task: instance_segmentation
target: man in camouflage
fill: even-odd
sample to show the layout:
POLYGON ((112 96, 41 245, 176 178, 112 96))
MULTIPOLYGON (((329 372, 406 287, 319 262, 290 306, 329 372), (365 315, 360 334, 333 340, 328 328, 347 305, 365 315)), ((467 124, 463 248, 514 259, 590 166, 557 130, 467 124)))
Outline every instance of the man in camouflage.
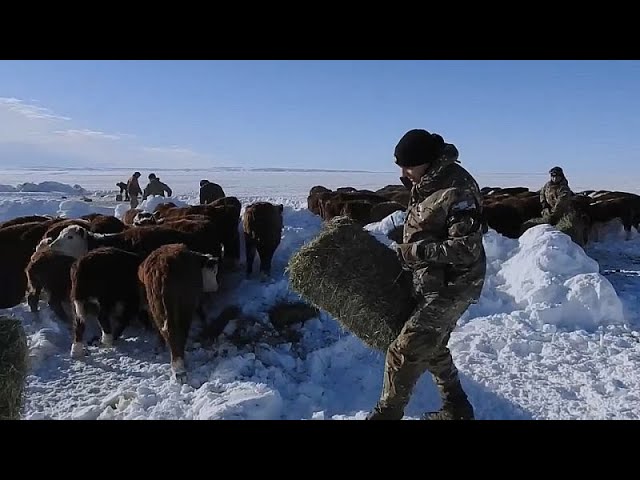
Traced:
POLYGON ((570 188, 567 180, 561 167, 556 166, 549 170, 550 179, 543 187, 540 191, 540 202, 542 206, 542 217, 545 223, 555 224, 563 215, 567 213, 571 207, 571 199, 574 195, 570 188))
POLYGON ((462 387, 457 370, 447 345, 458 320, 471 304, 477 301, 482 291, 486 269, 486 260, 481 231, 481 195, 479 187, 471 175, 458 164, 458 152, 455 146, 444 142, 441 136, 422 130, 411 130, 402 137, 395 149, 396 163, 402 168, 403 176, 412 181, 411 197, 404 226, 403 239, 398 251, 403 267, 413 273, 413 292, 418 304, 387 351, 381 397, 367 420, 401 420, 416 383, 426 370, 433 375, 443 402, 441 411, 425 414, 424 419, 474 419, 473 409, 462 387))

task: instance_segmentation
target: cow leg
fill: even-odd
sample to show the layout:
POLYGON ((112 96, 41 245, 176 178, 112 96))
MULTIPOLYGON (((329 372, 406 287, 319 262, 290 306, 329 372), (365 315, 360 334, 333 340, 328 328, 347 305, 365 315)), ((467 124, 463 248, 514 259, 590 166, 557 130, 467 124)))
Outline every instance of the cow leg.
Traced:
POLYGON ((144 309, 140 309, 137 313, 138 322, 143 326, 144 330, 148 331, 152 329, 153 327, 149 312, 148 311, 144 309))
POLYGON ((209 298, 209 296, 205 293, 200 294, 200 300, 196 308, 196 313, 200 321, 203 325, 207 324, 206 304, 209 298))
POLYGON ((240 261, 240 237, 237 225, 232 234, 228 236, 223 243, 224 251, 224 257, 225 263, 233 268, 238 268, 240 261))
POLYGON ((167 338, 170 350, 171 360, 171 367, 173 376, 178 383, 184 384, 187 380, 187 373, 184 360, 185 354, 185 350, 194 310, 194 308, 189 308, 185 305, 174 309, 167 322, 167 338))
POLYGON ((258 249, 258 253, 260 257, 260 265, 261 279, 264 281, 270 277, 271 275, 272 260, 276 249, 262 247, 258 249))
POLYGON ((93 306, 87 302, 83 301, 76 301, 74 303, 75 313, 73 321, 73 341, 71 351, 71 358, 78 358, 83 356, 85 352, 83 341, 84 334, 86 323, 88 319, 95 316, 93 306))
POLYGON ((50 297, 48 304, 51 309, 58 318, 67 324, 70 320, 66 310, 63 308, 63 300, 59 298, 55 297, 50 297))
POLYGON ((39 302, 42 290, 42 287, 34 276, 32 276, 32 270, 26 270, 25 275, 27 282, 27 292, 26 299, 32 313, 37 314, 38 310, 39 302))
POLYGON ((111 325, 111 312, 115 309, 109 304, 105 304, 107 305, 102 305, 98 314, 98 321, 100 325, 102 332, 101 340, 101 344, 106 347, 111 347, 113 344, 113 337, 111 325))
POLYGON ((39 286, 35 287, 29 282, 29 290, 27 294, 27 301, 29 306, 32 313, 38 313, 39 309, 38 308, 42 287, 39 286))
POLYGON ((74 312, 72 306, 68 298, 60 302, 63 310, 64 310, 67 323, 72 322, 74 318, 74 312))
POLYGON ((122 303, 118 310, 118 314, 113 318, 116 320, 115 325, 113 332, 113 340, 116 341, 120 338, 124 330, 131 324, 131 320, 136 314, 138 310, 138 302, 134 300, 128 300, 122 303))
POLYGON ((623 225, 625 233, 625 240, 629 240, 631 237, 631 229, 633 221, 633 215, 629 213, 625 213, 621 218, 623 225))
POLYGON ((256 245, 253 239, 249 235, 245 233, 245 252, 247 265, 246 266, 246 271, 247 277, 251 276, 253 269, 253 264, 255 259, 256 251, 256 245))

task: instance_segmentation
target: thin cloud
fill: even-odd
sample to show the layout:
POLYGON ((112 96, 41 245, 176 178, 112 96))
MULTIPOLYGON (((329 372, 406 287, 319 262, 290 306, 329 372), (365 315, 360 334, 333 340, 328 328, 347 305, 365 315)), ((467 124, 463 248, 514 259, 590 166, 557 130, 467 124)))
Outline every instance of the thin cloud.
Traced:
POLYGON ((68 129, 70 130, 57 131, 54 133, 61 135, 69 137, 82 138, 101 139, 116 140, 122 139, 122 135, 110 134, 105 133, 100 131, 96 131, 87 129, 68 129))
POLYGON ((176 145, 162 146, 146 145, 133 135, 117 132, 109 133, 96 129, 86 128, 75 121, 67 125, 74 128, 60 128, 60 120, 71 120, 55 113, 50 109, 38 105, 34 102, 8 97, 0 97, 0 125, 4 125, 0 132, 0 156, 5 164, 23 165, 34 162, 40 165, 52 164, 62 166, 66 157, 69 163, 106 166, 110 167, 135 165, 158 168, 179 164, 191 167, 209 166, 215 163, 212 156, 176 145))
POLYGON ((199 156, 200 154, 189 149, 183 148, 176 146, 172 146, 170 147, 142 147, 141 150, 148 153, 167 154, 178 154, 199 156))
POLYGON ((26 103, 19 99, 8 97, 0 97, 0 104, 9 110, 31 119, 48 119, 68 121, 72 119, 71 118, 55 114, 52 110, 32 104, 26 103))

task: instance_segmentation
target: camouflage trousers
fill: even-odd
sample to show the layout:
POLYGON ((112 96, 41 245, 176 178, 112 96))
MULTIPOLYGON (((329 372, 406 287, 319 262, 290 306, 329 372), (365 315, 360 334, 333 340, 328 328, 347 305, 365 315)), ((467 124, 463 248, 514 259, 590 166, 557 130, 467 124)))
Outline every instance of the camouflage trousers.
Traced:
POLYGON ((402 419, 404 410, 409 401, 416 383, 427 370, 432 374, 445 405, 454 404, 459 401, 467 402, 467 398, 460 384, 458 372, 447 345, 459 318, 478 297, 471 292, 455 295, 440 293, 427 294, 416 308, 403 327, 400 333, 387 350, 382 392, 376 408, 381 417, 392 419, 402 419))

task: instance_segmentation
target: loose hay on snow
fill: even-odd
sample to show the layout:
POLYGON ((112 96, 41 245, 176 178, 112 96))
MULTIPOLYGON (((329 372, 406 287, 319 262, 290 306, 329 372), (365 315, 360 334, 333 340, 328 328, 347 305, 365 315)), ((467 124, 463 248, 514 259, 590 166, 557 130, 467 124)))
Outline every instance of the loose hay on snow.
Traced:
POLYGON ((319 312, 316 308, 309 305, 303 302, 297 302, 291 303, 283 302, 272 307, 269 311, 269 317, 272 324, 276 329, 280 330, 291 325, 304 322, 317 316, 319 312))
POLYGON ((25 380, 28 366, 27 359, 28 352, 26 336, 20 320, 2 316, 0 320, 0 420, 20 420, 24 396, 25 380))
POLYGON ((566 234, 577 244, 584 247, 588 239, 587 224, 581 214, 572 210, 563 216, 556 224, 556 228, 560 231, 566 234))
POLYGON ((332 315, 342 326, 357 336, 368 346, 384 351, 396 337, 415 305, 411 295, 411 275, 402 269, 394 251, 385 246, 348 218, 338 217, 326 223, 322 232, 312 241, 305 245, 292 256, 289 262, 288 271, 292 288, 308 302, 332 315))

